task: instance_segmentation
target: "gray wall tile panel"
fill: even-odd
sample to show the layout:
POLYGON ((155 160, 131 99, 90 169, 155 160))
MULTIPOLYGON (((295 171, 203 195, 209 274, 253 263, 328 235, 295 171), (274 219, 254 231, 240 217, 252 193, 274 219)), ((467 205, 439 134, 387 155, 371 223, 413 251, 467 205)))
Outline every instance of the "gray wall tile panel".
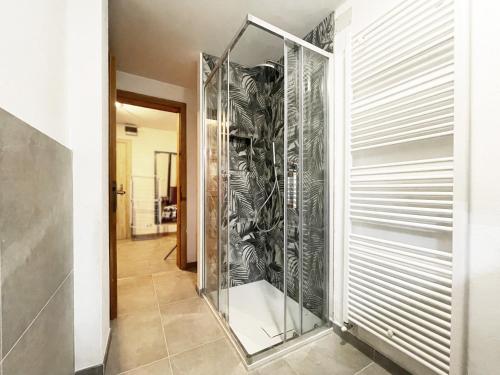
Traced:
POLYGON ((74 374, 74 303, 73 298, 72 177, 72 156, 70 150, 0 108, 0 264, 1 274, 0 281, 1 309, 0 322, 2 347, 0 351, 3 361, 0 370, 5 375, 36 375, 40 374, 63 375, 74 374))
POLYGON ((74 375, 74 347, 73 282, 73 274, 71 273, 37 317, 33 323, 4 359, 3 364, 3 375, 74 375))
POLYGON ((70 150, 8 113, 0 109, 0 220, 2 303, 2 339, 3 343, 2 354, 5 355, 31 322, 73 267, 72 246, 72 156, 70 150))

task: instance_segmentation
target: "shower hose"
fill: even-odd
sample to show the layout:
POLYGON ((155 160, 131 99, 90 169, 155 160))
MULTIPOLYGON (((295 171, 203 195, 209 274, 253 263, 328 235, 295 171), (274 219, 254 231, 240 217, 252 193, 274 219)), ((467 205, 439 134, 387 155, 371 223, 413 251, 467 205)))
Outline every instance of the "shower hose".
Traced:
POLYGON ((275 146, 275 142, 272 142, 273 158, 274 181, 273 187, 270 193, 262 205, 258 209, 256 212, 255 219, 257 229, 261 232, 267 233, 275 229, 279 223, 278 219, 273 226, 267 229, 263 229, 259 227, 258 220, 261 211, 269 200, 273 195, 275 190, 277 190, 278 196, 278 202, 282 203, 281 202, 281 196, 279 187, 279 183, 276 168, 276 159, 275 146))

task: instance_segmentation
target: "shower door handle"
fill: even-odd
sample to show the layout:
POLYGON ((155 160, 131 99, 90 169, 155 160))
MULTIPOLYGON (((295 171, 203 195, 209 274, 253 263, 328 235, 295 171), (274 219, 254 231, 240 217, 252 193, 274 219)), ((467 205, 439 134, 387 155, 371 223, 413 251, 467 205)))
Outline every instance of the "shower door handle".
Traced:
POLYGON ((288 186, 287 199, 287 207, 293 209, 297 208, 297 200, 298 178, 298 167, 296 163, 288 163, 287 182, 288 186))

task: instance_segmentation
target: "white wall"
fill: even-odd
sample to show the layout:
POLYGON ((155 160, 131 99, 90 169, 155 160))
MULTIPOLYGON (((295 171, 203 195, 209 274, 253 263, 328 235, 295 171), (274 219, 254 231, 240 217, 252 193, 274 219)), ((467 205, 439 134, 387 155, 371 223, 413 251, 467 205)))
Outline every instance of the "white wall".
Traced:
POLYGON ((74 217, 75 364, 77 370, 102 363, 109 332, 109 288, 107 194, 107 17, 107 0, 60 0, 40 1, 19 0, 2 2, 0 14, 0 44, 2 51, 0 62, 0 106, 73 151, 74 217))
POLYGON ((110 330, 109 321, 108 199, 108 78, 107 1, 92 0, 86 1, 67 1, 68 48, 67 55, 68 81, 68 116, 67 121, 70 127, 70 143, 73 150, 74 190, 74 256, 75 278, 75 363, 76 370, 93 366, 102 363, 110 330))
POLYGON ((133 175, 141 175, 154 176, 154 151, 177 152, 177 132, 145 127, 138 127, 138 136, 126 135, 123 124, 118 124, 116 133, 117 139, 129 140, 131 142, 132 150, 132 159, 131 166, 133 175))
POLYGON ((67 1, 63 0, 42 1, 20 0, 18 1, 2 1, 0 13, 0 45, 2 49, 0 64, 0 106, 17 117, 64 145, 69 146, 69 127, 67 122, 65 105, 66 99, 66 83, 65 79, 66 57, 66 34, 67 26, 65 22, 67 1))
POLYGON ((154 80, 123 72, 117 72, 117 88, 123 90, 183 102, 187 104, 187 127, 186 131, 187 145, 187 216, 187 261, 192 262, 196 261, 197 233, 197 221, 196 217, 197 211, 197 159, 198 155, 197 140, 197 103, 195 90, 154 80))
MULTIPOLYGON (((132 136, 125 133, 125 125, 117 125, 117 140, 129 140, 131 143, 131 175, 134 179, 134 191, 136 196, 131 198, 135 199, 139 198, 148 199, 148 202, 139 202, 138 204, 144 208, 153 209, 152 203, 155 196, 153 177, 155 173, 154 167, 155 159, 154 151, 177 152, 177 132, 145 127, 138 127, 138 136, 132 136), (144 176, 142 177, 133 177, 135 176, 144 176)), ((144 234, 157 233, 157 228, 155 221, 155 213, 152 211, 140 214, 136 214, 135 221, 136 226, 134 233, 138 235, 144 234)), ((176 224, 166 224, 161 226, 160 232, 176 232, 176 224)), ((172 173, 176 172, 173 168, 172 173)))
POLYGON ((468 375, 495 374, 499 372, 500 364, 500 191, 500 146, 500 45, 498 39, 500 35, 500 24, 498 20, 500 13, 500 3, 495 0, 471 1, 471 127, 470 224, 470 261, 469 318, 468 375))

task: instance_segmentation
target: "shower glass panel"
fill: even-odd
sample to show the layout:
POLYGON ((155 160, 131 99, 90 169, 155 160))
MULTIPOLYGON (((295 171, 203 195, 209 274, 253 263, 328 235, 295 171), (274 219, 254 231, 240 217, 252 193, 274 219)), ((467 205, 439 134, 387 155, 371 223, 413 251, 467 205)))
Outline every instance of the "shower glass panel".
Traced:
POLYGON ((287 142, 286 162, 287 170, 287 178, 285 187, 286 209, 285 225, 286 263, 287 264, 285 277, 287 289, 287 318, 286 322, 287 330, 293 329, 297 333, 301 333, 301 311, 299 301, 301 286, 300 278, 301 274, 300 269, 301 253, 300 249, 299 234, 301 198, 299 195, 300 187, 302 183, 299 171, 299 160, 300 156, 299 145, 299 136, 301 120, 300 101, 300 71, 299 58, 300 46, 290 42, 285 43, 285 56, 286 76, 285 85, 287 125, 285 130, 287 142))
POLYGON ((301 88, 302 102, 302 130, 299 135, 300 152, 299 167, 302 171, 302 179, 300 187, 301 227, 301 236, 300 240, 302 252, 301 266, 302 280, 302 333, 312 330, 316 325, 320 324, 317 319, 327 320, 328 308, 327 304, 328 294, 327 279, 328 269, 327 226, 328 188, 327 149, 328 145, 327 85, 328 59, 302 46, 300 60, 302 64, 301 76, 302 82, 301 88))
POLYGON ((219 309, 219 248, 218 244, 219 232, 219 220, 218 216, 219 196, 219 139, 218 135, 219 131, 219 88, 218 83, 219 72, 217 71, 212 76, 211 80, 206 83, 204 94, 205 120, 204 124, 205 128, 205 188, 204 233, 204 287, 206 295, 216 309, 219 309))
POLYGON ((286 51, 286 72, 287 154, 287 183, 285 187, 287 200, 287 213, 285 222, 286 232, 287 264, 286 273, 287 295, 287 331, 291 328, 295 333, 303 334, 328 321, 327 302, 328 293, 327 282, 328 251, 326 234, 327 230, 327 180, 327 138, 328 132, 327 103, 326 99, 327 87, 328 58, 318 54, 301 45, 287 41, 285 45, 286 51))
POLYGON ((220 258, 219 277, 219 311, 223 317, 228 318, 228 308, 229 296, 228 292, 230 273, 230 264, 228 250, 229 252, 229 212, 230 198, 229 194, 230 186, 230 180, 228 132, 228 61, 225 61, 220 67, 219 81, 220 93, 220 111, 219 134, 219 199, 219 254, 220 258))
POLYGON ((283 106, 284 102, 283 39, 254 26, 250 25, 229 53, 229 166, 230 178, 229 191, 230 242, 229 261, 229 325, 249 355, 253 355, 281 342, 284 338, 283 249, 283 135, 284 119, 283 106))
POLYGON ((249 15, 247 21, 207 79, 204 89, 205 102, 205 229, 204 294, 237 344, 240 353, 251 363, 270 352, 278 350, 309 331, 319 332, 328 325, 328 199, 328 104, 330 100, 327 82, 331 55, 249 15))

